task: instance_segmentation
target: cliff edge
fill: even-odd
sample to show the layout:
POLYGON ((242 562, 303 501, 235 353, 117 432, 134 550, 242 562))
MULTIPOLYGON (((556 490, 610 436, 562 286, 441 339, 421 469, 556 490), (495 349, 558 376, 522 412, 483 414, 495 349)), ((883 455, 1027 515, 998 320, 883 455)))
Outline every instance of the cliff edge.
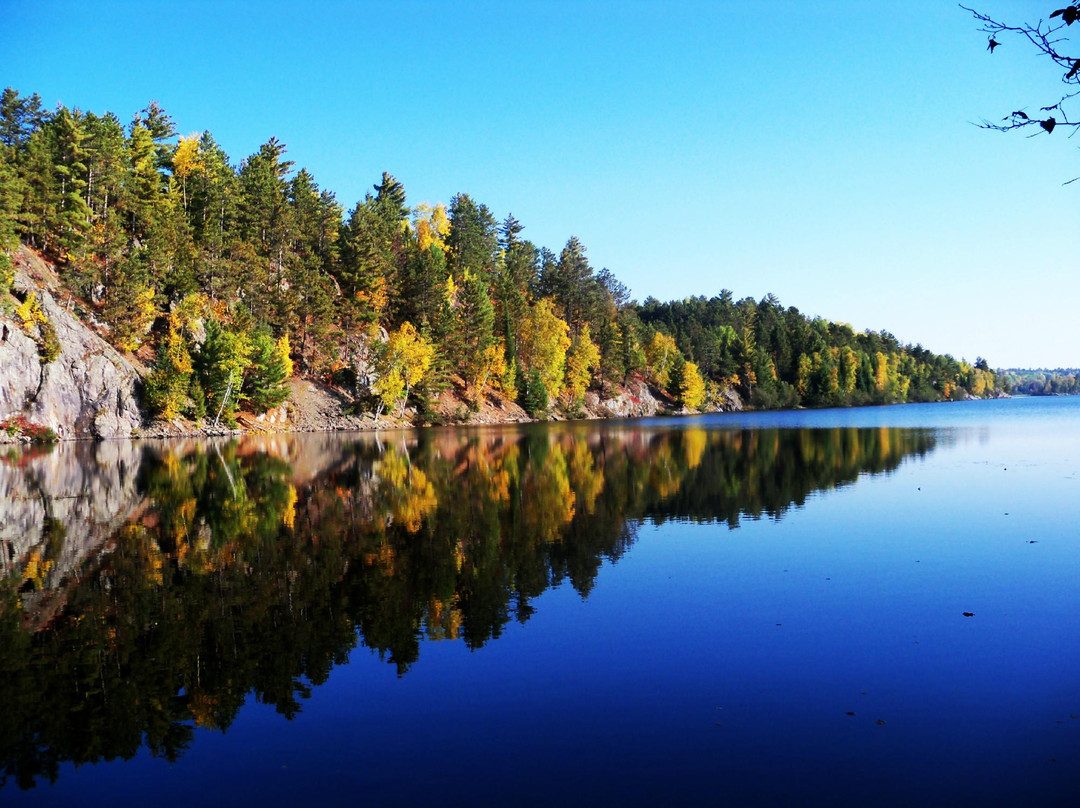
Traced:
POLYGON ((20 414, 33 423, 50 427, 60 438, 129 438, 142 422, 137 393, 140 377, 137 367, 56 300, 62 287, 53 269, 28 248, 22 247, 11 256, 15 271, 13 290, 20 301, 33 294, 54 333, 60 352, 50 361, 46 362, 32 328, 26 328, 18 315, 0 310, 0 422, 20 414))

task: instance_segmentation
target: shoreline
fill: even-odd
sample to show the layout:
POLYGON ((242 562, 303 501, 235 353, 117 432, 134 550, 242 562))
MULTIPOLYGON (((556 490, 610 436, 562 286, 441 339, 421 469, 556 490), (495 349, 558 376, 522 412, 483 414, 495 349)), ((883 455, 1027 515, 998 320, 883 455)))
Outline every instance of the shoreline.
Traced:
MULTIPOLYGON (((1016 398, 1038 398, 1042 396, 1016 396, 1000 393, 994 396, 930 402, 900 402, 842 406, 759 409, 748 406, 712 409, 698 412, 678 411, 662 408, 639 414, 599 414, 593 411, 577 418, 561 415, 545 418, 531 418, 521 410, 501 419, 485 413, 477 420, 468 419, 434 423, 414 423, 406 419, 372 415, 323 414, 319 423, 314 423, 309 413, 301 417, 309 423, 295 423, 290 419, 291 402, 286 402, 278 408, 260 416, 242 412, 238 418, 247 426, 236 427, 199 425, 180 419, 170 422, 152 421, 129 436, 63 435, 52 441, 36 441, 25 435, 9 435, 0 431, 0 445, 42 446, 59 443, 133 441, 150 441, 280 435, 302 435, 389 432, 443 428, 475 428, 538 424, 608 422, 633 422, 656 418, 675 419, 717 414, 768 413, 838 410, 847 411, 926 404, 950 404, 966 401, 985 401, 1016 398)), ((296 383, 313 384, 312 380, 297 378, 296 383)))

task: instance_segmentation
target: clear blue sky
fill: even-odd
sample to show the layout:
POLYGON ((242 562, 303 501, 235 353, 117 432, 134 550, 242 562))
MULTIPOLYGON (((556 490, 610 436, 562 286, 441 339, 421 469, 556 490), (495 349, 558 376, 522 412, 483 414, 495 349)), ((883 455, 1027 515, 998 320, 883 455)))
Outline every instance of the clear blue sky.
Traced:
MULTIPOLYGON (((736 298, 775 295, 806 313, 879 331, 972 361, 981 354, 995 366, 1080 366, 1076 308, 1080 297, 1080 183, 1061 185, 1080 173, 1080 137, 1003 135, 977 129, 971 122, 1057 101, 1060 77, 1013 40, 991 55, 973 20, 957 6, 940 0, 903 2, 722 2, 343 2, 298 4, 271 2, 73 2, 0 0, 7 35, 0 56, 0 84, 58 103, 129 119, 152 99, 161 102, 184 134, 208 129, 237 164, 273 135, 348 209, 388 170, 403 182, 412 205, 467 192, 501 218, 512 211, 535 243, 558 251, 572 234, 583 240, 594 268, 609 267, 640 300, 733 291, 736 298)), ((1048 15, 1054 3, 990 0, 979 7, 1015 22, 1048 15)))

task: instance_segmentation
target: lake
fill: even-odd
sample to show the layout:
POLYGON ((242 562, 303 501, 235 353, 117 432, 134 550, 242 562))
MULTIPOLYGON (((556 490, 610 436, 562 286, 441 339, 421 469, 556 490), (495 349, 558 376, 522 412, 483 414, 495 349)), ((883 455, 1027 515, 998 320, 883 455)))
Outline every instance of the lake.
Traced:
POLYGON ((229 441, 115 442, 0 451, 0 803, 7 805, 226 804, 303 805, 1080 805, 1080 398, 1019 398, 961 403, 349 435, 274 435, 229 441))

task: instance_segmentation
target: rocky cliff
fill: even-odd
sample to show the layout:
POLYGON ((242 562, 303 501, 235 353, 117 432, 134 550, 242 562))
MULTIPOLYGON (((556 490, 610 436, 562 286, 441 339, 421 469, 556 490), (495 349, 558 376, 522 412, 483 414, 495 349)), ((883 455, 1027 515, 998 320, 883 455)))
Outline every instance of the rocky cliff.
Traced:
MULTIPOLYGON (((292 379, 290 400, 275 410, 259 415, 240 413, 241 431, 178 419, 146 423, 138 405, 138 388, 146 371, 120 353, 75 314, 76 306, 51 265, 25 246, 12 255, 15 272, 14 292, 20 302, 32 294, 39 303, 43 322, 26 327, 10 299, 0 309, 0 422, 19 414, 32 424, 50 427, 61 439, 202 436, 238 432, 378 430, 413 426, 418 413, 411 409, 402 417, 358 413, 355 398, 316 379, 292 379), (50 341, 56 356, 50 359, 43 335, 47 328, 55 338, 50 341)), ((604 395, 591 391, 573 418, 625 418, 648 417, 671 411, 674 403, 639 379, 624 386, 606 386, 604 395)), ((435 411, 436 420, 443 423, 498 424, 533 420, 517 403, 493 392, 478 404, 466 402, 463 382, 440 394, 435 411)), ((743 409, 736 392, 728 391, 718 408, 728 411, 743 409)), ((549 417, 561 419, 556 407, 549 417)), ((0 443, 7 435, 0 432, 0 443)))
POLYGON ((15 267, 14 289, 21 298, 34 293, 60 344, 59 354, 51 361, 43 361, 38 344, 17 317, 0 311, 0 421, 20 413, 33 423, 51 427, 61 438, 107 438, 130 437, 142 422, 136 395, 139 374, 135 366, 57 301, 60 285, 52 269, 29 249, 22 248, 12 256, 15 267))

